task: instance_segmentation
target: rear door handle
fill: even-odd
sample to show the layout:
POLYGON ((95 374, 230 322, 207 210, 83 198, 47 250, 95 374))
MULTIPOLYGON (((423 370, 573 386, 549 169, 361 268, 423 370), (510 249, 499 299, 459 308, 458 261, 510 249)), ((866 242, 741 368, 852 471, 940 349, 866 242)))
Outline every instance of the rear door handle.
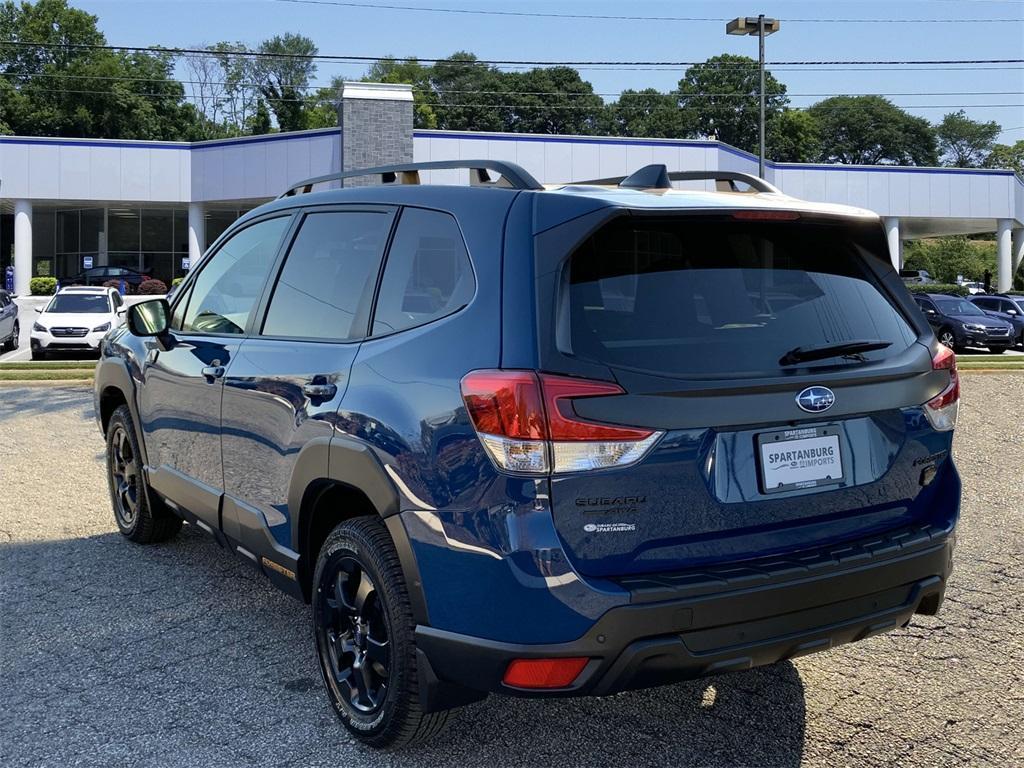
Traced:
POLYGON ((225 368, 215 362, 215 364, 203 367, 201 371, 202 375, 206 378, 209 383, 221 378, 225 372, 225 368))
POLYGON ((333 383, 327 382, 326 377, 317 375, 303 386, 303 391, 306 396, 311 398, 330 399, 336 395, 337 391, 337 386, 333 383))

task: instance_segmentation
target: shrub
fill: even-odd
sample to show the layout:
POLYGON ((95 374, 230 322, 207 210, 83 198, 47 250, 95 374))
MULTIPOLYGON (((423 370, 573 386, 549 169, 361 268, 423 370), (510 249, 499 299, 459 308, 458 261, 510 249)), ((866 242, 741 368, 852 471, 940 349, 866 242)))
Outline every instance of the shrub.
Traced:
POLYGON ((146 279, 139 284, 136 293, 142 295, 162 295, 167 293, 167 286, 163 281, 156 279, 146 279))
POLYGON ((907 244, 904 250, 904 265, 906 269, 926 269, 935 279, 950 285, 961 275, 967 280, 981 281, 987 270, 994 276, 996 272, 996 257, 994 241, 971 240, 961 236, 955 236, 915 241, 907 244))
POLYGON ((967 296, 971 294, 965 286, 954 284, 933 283, 931 284, 909 284, 907 287, 911 293, 927 293, 944 294, 956 296, 967 296))
POLYGON ((51 295, 56 292, 57 284, 57 279, 53 277, 35 277, 30 279, 30 293, 33 295, 51 295))
POLYGON ((181 277, 177 277, 172 279, 171 283, 171 287, 173 288, 180 284, 183 280, 185 278, 181 277))

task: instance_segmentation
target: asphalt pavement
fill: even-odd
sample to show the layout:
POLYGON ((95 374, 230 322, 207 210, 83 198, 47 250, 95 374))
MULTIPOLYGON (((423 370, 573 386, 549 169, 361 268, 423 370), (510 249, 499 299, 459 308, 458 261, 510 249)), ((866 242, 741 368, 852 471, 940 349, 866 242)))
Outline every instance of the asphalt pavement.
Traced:
POLYGON ((323 696, 313 651, 308 608, 284 595, 189 526, 171 543, 148 547, 133 545, 116 533, 105 485, 102 447, 87 388, 0 388, 0 766, 419 766, 622 766, 999 766, 1024 765, 1024 626, 1020 619, 1024 605, 1024 378, 1021 374, 967 374, 955 452, 964 481, 963 514, 954 575, 942 613, 936 618, 916 617, 909 628, 771 667, 602 699, 543 702, 493 696, 464 710, 447 732, 423 748, 379 754, 350 741, 323 696))

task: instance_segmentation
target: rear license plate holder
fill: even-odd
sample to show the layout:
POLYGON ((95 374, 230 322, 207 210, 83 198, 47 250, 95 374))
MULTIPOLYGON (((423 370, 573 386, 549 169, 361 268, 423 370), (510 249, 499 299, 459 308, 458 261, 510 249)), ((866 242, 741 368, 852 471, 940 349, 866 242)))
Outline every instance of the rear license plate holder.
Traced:
POLYGON ((838 425, 821 425, 758 433, 756 438, 760 485, 763 493, 770 494, 833 485, 841 485, 845 483, 842 449, 842 431, 838 425))

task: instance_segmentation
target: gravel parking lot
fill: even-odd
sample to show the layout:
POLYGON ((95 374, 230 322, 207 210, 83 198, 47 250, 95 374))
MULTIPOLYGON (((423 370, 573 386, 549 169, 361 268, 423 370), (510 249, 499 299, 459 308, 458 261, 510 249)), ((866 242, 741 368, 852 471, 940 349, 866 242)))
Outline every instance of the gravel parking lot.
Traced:
POLYGON ((307 608, 280 593, 193 528, 166 545, 144 548, 130 544, 116 533, 105 486, 100 439, 87 388, 0 389, 0 758, 2 766, 310 766, 314 765, 435 766, 693 766, 1024 765, 1024 623, 1024 375, 971 373, 966 379, 956 450, 965 490, 956 574, 939 618, 916 617, 910 627, 851 646, 767 668, 604 699, 547 703, 498 697, 470 706, 444 736, 420 750, 379 755, 352 743, 337 723, 322 692, 311 643, 307 608))

